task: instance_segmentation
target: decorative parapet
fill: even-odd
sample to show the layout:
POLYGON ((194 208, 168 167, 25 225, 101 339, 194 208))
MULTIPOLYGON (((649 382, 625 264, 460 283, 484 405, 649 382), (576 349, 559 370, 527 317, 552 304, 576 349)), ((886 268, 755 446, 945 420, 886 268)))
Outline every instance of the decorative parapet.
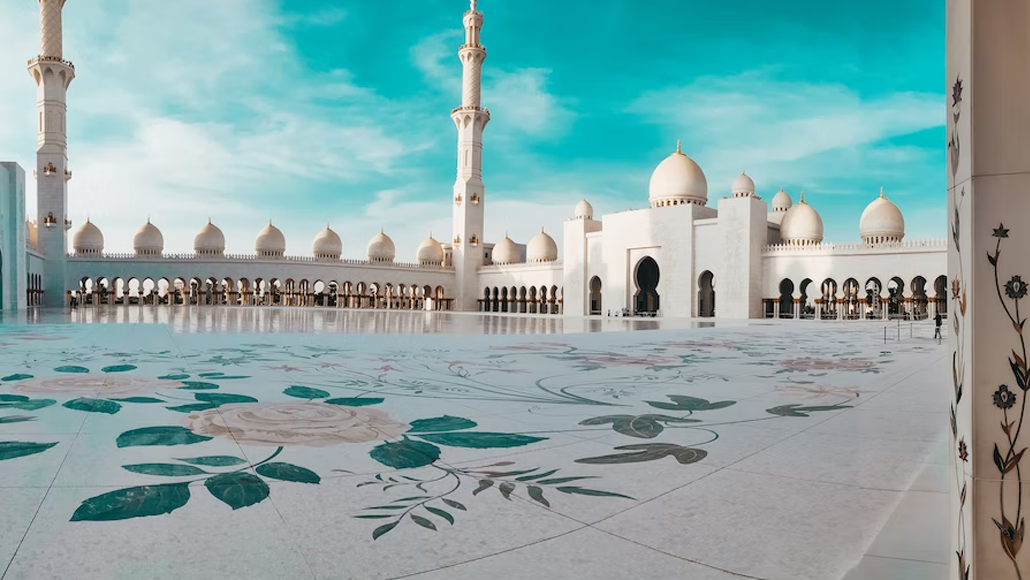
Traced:
POLYGON ((481 273, 496 272, 502 272, 508 270, 543 269, 552 270, 560 270, 563 266, 561 261, 554 261, 551 262, 512 263, 500 265, 496 264, 480 266, 477 271, 481 273))
POLYGON ((453 267, 429 264, 386 262, 374 262, 367 260, 349 259, 331 260, 319 259, 312 256, 299 256, 269 257, 250 254, 200 255, 193 253, 174 254, 166 253, 160 255, 142 256, 132 253, 74 254, 67 254, 70 260, 97 261, 138 261, 142 262, 159 261, 194 261, 239 262, 310 263, 381 268, 391 268, 444 271, 453 271, 453 267))
POLYGON ((452 110, 452 114, 457 113, 463 111, 478 111, 483 112, 489 115, 489 110, 486 108, 478 106, 466 105, 457 107, 452 110))
POLYGON ((782 244, 768 245, 763 248, 763 254, 811 254, 816 253, 825 254, 858 252, 871 254, 901 250, 932 251, 947 251, 947 239, 930 239, 928 240, 915 240, 896 242, 890 242, 874 244, 861 243, 845 244, 822 244, 799 245, 782 244))
POLYGON ((74 65, 72 62, 59 57, 51 56, 44 56, 40 55, 27 61, 27 66, 31 66, 38 63, 43 62, 50 62, 59 63, 65 65, 74 70, 74 65))

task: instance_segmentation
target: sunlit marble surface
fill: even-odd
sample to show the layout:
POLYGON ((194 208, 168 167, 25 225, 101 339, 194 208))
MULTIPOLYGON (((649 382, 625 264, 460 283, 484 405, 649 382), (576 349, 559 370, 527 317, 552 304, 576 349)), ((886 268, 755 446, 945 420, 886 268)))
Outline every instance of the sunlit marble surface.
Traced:
POLYGON ((925 511, 940 474, 933 470, 947 422, 939 360, 946 353, 923 323, 898 329, 874 323, 719 324, 702 328, 690 321, 644 321, 267 309, 182 310, 130 308, 70 313, 71 320, 119 324, 58 324, 69 317, 59 312, 0 324, 0 574, 6 579, 212 578, 353 579, 422 578, 561 578, 836 579, 873 565, 883 578, 932 578, 933 568, 910 576, 908 554, 935 554, 934 533, 945 546, 944 527, 927 525, 919 544, 903 548, 890 540, 892 515, 925 511), (640 323, 656 330, 616 333, 640 323))

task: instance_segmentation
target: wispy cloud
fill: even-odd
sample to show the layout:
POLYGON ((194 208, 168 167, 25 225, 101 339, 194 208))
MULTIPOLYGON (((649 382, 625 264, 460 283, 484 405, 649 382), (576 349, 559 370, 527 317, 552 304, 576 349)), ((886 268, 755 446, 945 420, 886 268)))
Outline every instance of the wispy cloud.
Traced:
POLYGON ((944 117, 942 100, 935 94, 902 92, 867 99, 844 85, 776 80, 763 71, 730 77, 702 77, 683 87, 646 93, 630 105, 630 111, 683 136, 684 140, 719 178, 729 179, 744 167, 750 169, 768 168, 774 174, 776 166, 785 167, 790 163, 832 150, 858 147, 942 125, 944 117))
MULTIPOLYGON (((552 71, 546 68, 523 67, 510 70, 499 69, 490 65, 489 57, 483 71, 483 104, 493 112, 491 135, 503 142, 528 136, 557 138, 565 133, 574 121, 575 113, 569 100, 554 94, 548 90, 548 78, 552 71)), ((411 49, 412 62, 422 73, 426 79, 440 90, 454 94, 457 99, 461 85, 461 68, 455 55, 462 40, 462 31, 445 31, 424 38, 411 49)))

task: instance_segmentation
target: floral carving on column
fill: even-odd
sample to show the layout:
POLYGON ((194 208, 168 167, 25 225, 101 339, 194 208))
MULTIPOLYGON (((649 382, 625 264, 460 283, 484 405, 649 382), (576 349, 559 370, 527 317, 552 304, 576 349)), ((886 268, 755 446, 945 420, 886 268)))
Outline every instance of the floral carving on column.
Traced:
POLYGON ((1000 473, 998 517, 992 518, 1000 533, 999 539, 1003 549, 1015 568, 1017 578, 1023 578, 1016 557, 1021 548, 1025 533, 1025 520, 1022 514, 1022 487, 1021 460, 1027 448, 1018 449, 1018 441, 1026 414, 1027 393, 1030 388, 1030 372, 1027 365, 1027 351, 1024 327, 1027 318, 1020 313, 1020 301, 1026 298, 1029 286, 1016 274, 1002 284, 998 269, 1001 253, 1002 241, 1008 238, 1009 231, 1000 223, 991 236, 997 239, 995 252, 986 256, 993 269, 996 293, 1018 339, 1018 347, 1012 349, 1008 361, 1014 384, 1013 390, 1006 384, 999 385, 992 395, 993 404, 1003 413, 1000 428, 1004 436, 1001 446, 995 443, 992 456, 995 465, 1000 473), (1017 489, 1017 501, 1015 506, 1006 503, 1004 493, 1007 485, 1015 485, 1017 489))
MULTIPOLYGON (((967 558, 968 523, 965 517, 965 506, 968 492, 965 467, 969 460, 969 426, 958 420, 969 415, 959 411, 962 400, 966 376, 965 336, 967 324, 965 317, 967 308, 967 284, 964 278, 964 267, 962 251, 961 216, 966 197, 966 190, 964 186, 954 195, 951 229, 951 241, 954 245, 957 262, 951 281, 949 317, 952 321, 954 349, 952 353, 953 397, 950 408, 951 452, 955 454, 954 477, 959 494, 957 510, 957 560, 958 580, 969 580, 970 567, 967 558)), ((961 77, 957 77, 952 89, 951 102, 951 127, 948 145, 949 157, 949 167, 954 178, 958 170, 961 154, 958 124, 961 114, 963 85, 961 77)))

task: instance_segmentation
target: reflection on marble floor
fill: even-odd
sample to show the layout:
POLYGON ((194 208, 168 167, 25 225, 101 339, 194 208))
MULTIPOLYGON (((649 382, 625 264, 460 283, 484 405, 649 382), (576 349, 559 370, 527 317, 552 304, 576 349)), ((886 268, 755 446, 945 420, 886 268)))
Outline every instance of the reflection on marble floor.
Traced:
MULTIPOLYGON (((940 346, 929 338, 933 327, 916 325, 902 341, 883 342, 882 324, 796 324, 578 334, 556 332, 549 336, 484 336, 489 316, 445 315, 428 323, 453 335, 349 334, 347 328, 374 328, 376 313, 364 320, 342 311, 318 322, 326 333, 302 335, 283 313, 274 334, 236 334, 226 310, 219 322, 192 315, 163 324, 0 324, 0 487, 6 500, 0 502, 0 572, 3 579, 84 578, 484 578, 593 577, 838 579, 860 562, 902 495, 926 466, 947 422, 938 398, 940 346)), ((261 331, 273 322, 265 309, 249 309, 265 319, 236 322, 261 331)))
MULTIPOLYGON (((364 310, 327 308, 188 306, 103 306, 65 310, 39 310, 9 314, 0 313, 0 322, 19 324, 32 323, 162 323, 175 333, 222 333, 226 332, 384 334, 518 334, 525 335, 714 327, 716 322, 712 319, 701 321, 637 317, 566 317, 551 315, 520 315, 400 310, 364 310)), ((769 325, 773 322, 764 320, 744 321, 719 320, 719 326, 769 325)))

